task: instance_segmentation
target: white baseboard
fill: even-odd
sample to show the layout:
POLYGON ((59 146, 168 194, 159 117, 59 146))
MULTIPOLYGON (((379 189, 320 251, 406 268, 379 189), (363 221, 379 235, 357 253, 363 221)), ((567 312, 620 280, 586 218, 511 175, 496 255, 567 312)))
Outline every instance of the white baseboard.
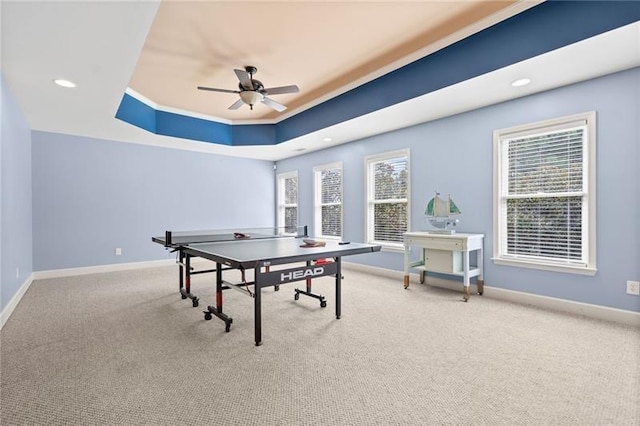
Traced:
POLYGON ((1 330, 28 289, 34 280, 82 275, 118 271, 158 267, 171 265, 175 263, 175 259, 167 259, 163 260, 128 263, 105 265, 86 267, 63 269, 33 272, 14 295, 0 314, 0 330, 1 330))
MULTIPOLYGON (((174 265, 175 259, 170 258, 161 260, 138 262, 115 264, 93 266, 39 271, 33 272, 14 295, 4 309, 0 313, 0 330, 1 330, 28 289, 34 280, 55 278, 84 275, 149 268, 174 265)), ((192 265, 197 265, 206 261, 195 257, 192 261, 192 265)), ((380 269, 381 271, 395 273, 395 271, 380 269)), ((361 270, 365 272, 370 268, 361 267, 361 270)))
MULTIPOLYGON (((611 321, 636 327, 640 327, 640 312, 630 311, 562 299, 488 286, 485 281, 483 296, 522 304, 530 305, 551 310, 565 312, 602 320, 611 321)), ((370 273, 398 280, 399 287, 403 284, 404 272, 353 263, 343 262, 343 267, 366 273, 370 273)), ((426 282, 430 285, 451 290, 461 291, 462 286, 461 282, 435 277, 428 277, 426 282)), ((412 284, 417 283, 419 279, 417 274, 410 274, 412 284)), ((477 292, 476 286, 471 284, 470 290, 472 294, 477 292)), ((474 300, 470 298, 470 303, 474 300)))
POLYGON ((44 279, 92 274, 110 272, 150 268, 164 266, 175 264, 175 259, 165 259, 162 260, 127 263, 104 265, 85 267, 39 271, 33 273, 34 279, 44 279))
POLYGON ((26 292, 29 288, 34 279, 34 275, 32 272, 27 279, 20 287, 5 307, 0 314, 0 330, 2 329, 7 321, 22 298, 26 292))

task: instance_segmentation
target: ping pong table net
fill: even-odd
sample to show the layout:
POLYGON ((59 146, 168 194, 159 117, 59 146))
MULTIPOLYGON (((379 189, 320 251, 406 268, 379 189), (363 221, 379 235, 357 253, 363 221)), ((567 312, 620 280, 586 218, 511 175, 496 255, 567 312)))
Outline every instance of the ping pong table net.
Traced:
POLYGON ((184 231, 166 231, 165 236, 165 246, 168 247, 178 245, 183 245, 203 243, 222 242, 244 240, 271 239, 276 238, 304 238, 308 236, 307 231, 307 226, 297 227, 286 226, 284 227, 239 228, 234 229, 212 230, 184 231))

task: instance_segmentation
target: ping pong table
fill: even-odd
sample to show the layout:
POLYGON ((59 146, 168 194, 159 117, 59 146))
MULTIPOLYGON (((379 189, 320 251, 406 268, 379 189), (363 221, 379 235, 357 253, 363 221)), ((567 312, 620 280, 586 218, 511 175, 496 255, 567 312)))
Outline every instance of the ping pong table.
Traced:
POLYGON ((327 302, 324 296, 312 292, 311 279, 327 276, 335 276, 335 310, 336 320, 341 318, 341 304, 342 256, 379 252, 382 246, 362 243, 331 241, 314 242, 308 238, 306 226, 292 229, 280 228, 260 228, 233 230, 178 232, 166 231, 164 236, 153 237, 152 241, 162 245, 166 248, 177 253, 177 262, 179 266, 179 291, 183 299, 190 298, 194 307, 199 306, 199 298, 191 293, 191 276, 197 274, 216 273, 216 293, 215 306, 208 306, 204 312, 205 321, 215 316, 225 322, 225 331, 229 332, 233 319, 223 311, 223 290, 230 289, 238 290, 254 299, 254 322, 255 346, 262 345, 262 326, 261 289, 273 286, 277 292, 279 285, 306 280, 306 289, 295 289, 294 299, 299 300, 300 295, 318 299, 322 308, 326 307, 327 302), (192 267, 191 258, 202 258, 215 262, 215 269, 196 270, 192 267), (226 270, 239 270, 241 274, 241 281, 235 283, 224 280, 222 272, 226 270), (244 273, 249 270, 253 270, 253 281, 247 281, 244 273), (271 266, 289 265, 289 267, 272 270, 271 266))

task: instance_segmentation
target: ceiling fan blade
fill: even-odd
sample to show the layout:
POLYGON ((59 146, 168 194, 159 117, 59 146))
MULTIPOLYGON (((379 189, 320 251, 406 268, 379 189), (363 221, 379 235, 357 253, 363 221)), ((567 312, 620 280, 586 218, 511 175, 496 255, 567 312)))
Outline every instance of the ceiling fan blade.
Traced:
POLYGON ((216 92, 231 93, 238 93, 240 92, 236 90, 232 90, 213 88, 200 86, 196 87, 200 90, 212 91, 216 92))
POLYGON ((297 85, 288 85, 290 86, 286 86, 271 88, 264 89, 265 94, 272 95, 278 94, 295 93, 299 92, 299 89, 297 85))
POLYGON ((231 110, 235 110, 241 107, 244 103, 242 99, 239 99, 227 109, 231 110))
POLYGON ((234 71, 236 74, 243 88, 247 90, 254 90, 253 83, 252 85, 251 77, 248 72, 244 70, 234 69, 234 71))
POLYGON ((285 111, 287 107, 274 101, 269 98, 265 97, 262 99, 262 103, 263 103, 275 110, 279 112, 285 111))

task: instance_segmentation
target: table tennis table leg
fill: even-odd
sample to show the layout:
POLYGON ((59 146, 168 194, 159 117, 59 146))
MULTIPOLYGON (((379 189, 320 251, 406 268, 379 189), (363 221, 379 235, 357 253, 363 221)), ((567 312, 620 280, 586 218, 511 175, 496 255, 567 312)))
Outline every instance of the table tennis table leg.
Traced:
MULTIPOLYGON (((314 298, 319 299, 321 308, 325 308, 327 305, 326 298, 320 294, 316 294, 312 292, 312 279, 307 277, 306 282, 306 290, 294 289, 295 293, 294 296, 294 300, 299 300, 300 294, 314 298)), ((306 261, 306 266, 308 267, 312 265, 311 261, 306 261)))
POLYGON ((186 296, 182 294, 184 287, 184 269, 183 265, 184 259, 184 254, 182 250, 179 250, 179 259, 178 263, 179 267, 179 291, 182 295, 182 299, 186 299, 186 296))
POLYGON ((216 263, 216 306, 207 306, 207 311, 203 311, 205 320, 209 320, 212 319, 212 314, 219 318, 225 322, 225 331, 228 332, 230 331, 230 327, 233 321, 234 320, 223 313, 223 292, 222 266, 220 263, 216 263))
POLYGON ((341 281, 342 277, 341 270, 341 257, 337 257, 335 260, 337 264, 336 281, 336 290, 335 288, 336 293, 335 297, 336 311, 336 319, 340 319, 341 315, 341 281))
POLYGON ((261 328, 261 277, 260 268, 255 268, 255 272, 254 276, 255 280, 254 287, 254 321, 255 341, 255 345, 258 346, 262 345, 261 328))
MULTIPOLYGON (((270 267, 271 266, 267 265, 265 267, 265 272, 270 272, 270 267)), ((279 291, 279 285, 277 284, 275 285, 274 286, 274 291, 279 291)))
MULTIPOLYGON (((191 270, 190 263, 190 257, 191 256, 187 255, 185 261, 185 292, 190 295, 190 287, 191 273, 190 275, 191 270)), ((183 296, 187 296, 185 295, 183 294, 183 296)))
POLYGON ((193 307, 198 307, 199 303, 199 298, 194 295, 190 293, 191 270, 193 269, 190 265, 190 256, 186 254, 180 249, 179 256, 179 290, 182 299, 191 298, 193 307))

